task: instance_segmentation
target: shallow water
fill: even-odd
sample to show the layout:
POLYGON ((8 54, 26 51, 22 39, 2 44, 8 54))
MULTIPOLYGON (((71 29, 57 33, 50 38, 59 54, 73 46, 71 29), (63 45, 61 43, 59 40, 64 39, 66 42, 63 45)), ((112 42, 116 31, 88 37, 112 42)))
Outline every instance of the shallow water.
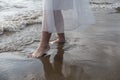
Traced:
MULTIPOLYGON (((47 53, 51 54, 51 56, 47 56, 39 59, 30 59, 26 57, 28 53, 29 53, 33 52, 36 48, 38 44, 40 36, 40 30, 39 30, 41 26, 40 24, 29 25, 20 31, 19 32, 11 33, 7 32, 4 34, 0 36, 0 80, 120 80, 120 53, 120 23, 119 25, 120 17, 120 13, 116 12, 113 8, 112 10, 107 9, 103 10, 99 9, 100 10, 95 12, 96 18, 97 21, 95 25, 90 26, 84 33, 79 32, 66 32, 66 37, 67 43, 65 43, 65 45, 60 46, 54 45, 50 45, 51 47, 50 51, 47 53)), ((54 35, 52 38, 55 37, 54 35)))

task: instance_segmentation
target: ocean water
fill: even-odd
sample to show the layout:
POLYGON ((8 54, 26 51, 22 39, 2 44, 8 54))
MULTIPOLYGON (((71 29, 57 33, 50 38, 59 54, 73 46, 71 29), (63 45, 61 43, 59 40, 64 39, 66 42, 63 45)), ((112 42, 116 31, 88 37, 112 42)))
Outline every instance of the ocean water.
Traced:
MULTIPOLYGON (((41 22, 42 15, 41 17, 42 13, 42 0, 0 0, 0 34, 1 34, 5 31, 3 30, 14 31, 18 31, 22 28, 25 27, 26 24, 30 24, 39 23, 41 22)), ((120 0, 91 0, 92 7, 97 8, 112 8, 119 7, 120 5, 120 0)))
POLYGON ((120 7, 120 0, 90 0, 93 5, 94 8, 107 8, 108 9, 120 7))
POLYGON ((6 30, 13 31, 18 31, 22 28, 25 27, 26 24, 32 24, 41 22, 41 18, 42 10, 41 12, 42 8, 42 1, 40 0, 0 0, 0 34, 4 33, 2 32, 6 30))

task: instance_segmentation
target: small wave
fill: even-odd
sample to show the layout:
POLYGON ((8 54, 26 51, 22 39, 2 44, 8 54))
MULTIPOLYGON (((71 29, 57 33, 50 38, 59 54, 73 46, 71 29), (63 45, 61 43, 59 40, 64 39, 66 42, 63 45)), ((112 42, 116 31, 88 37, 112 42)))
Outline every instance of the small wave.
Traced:
POLYGON ((91 0, 90 2, 93 8, 102 8, 103 9, 104 8, 111 9, 120 7, 120 1, 110 0, 100 1, 102 0, 91 0))
POLYGON ((37 23, 41 23, 41 18, 42 18, 41 14, 42 16, 42 11, 36 10, 30 10, 32 11, 28 11, 22 12, 13 16, 6 16, 4 20, 2 21, 0 21, 0 31, 1 35, 4 31, 18 31, 25 27, 25 25, 33 24, 37 23))
POLYGON ((101 3, 97 2, 90 2, 90 4, 111 4, 113 3, 105 2, 99 2, 101 3))

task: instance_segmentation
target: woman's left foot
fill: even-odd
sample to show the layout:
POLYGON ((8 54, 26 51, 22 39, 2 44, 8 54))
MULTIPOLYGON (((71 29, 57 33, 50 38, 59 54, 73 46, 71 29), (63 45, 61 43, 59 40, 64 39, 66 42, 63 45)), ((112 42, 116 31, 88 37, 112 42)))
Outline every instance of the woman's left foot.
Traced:
POLYGON ((51 44, 64 44, 65 42, 65 40, 61 40, 57 39, 52 41, 48 42, 51 44))

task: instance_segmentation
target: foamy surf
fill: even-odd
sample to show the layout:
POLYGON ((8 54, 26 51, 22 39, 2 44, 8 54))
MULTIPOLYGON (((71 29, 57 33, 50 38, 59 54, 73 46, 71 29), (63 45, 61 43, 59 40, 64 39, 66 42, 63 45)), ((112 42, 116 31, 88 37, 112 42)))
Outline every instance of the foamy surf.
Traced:
POLYGON ((0 32, 2 35, 3 31, 7 31, 5 30, 10 31, 18 31, 23 28, 25 27, 25 25, 33 24, 37 23, 41 23, 42 18, 41 20, 42 17, 41 14, 42 16, 42 11, 34 10, 30 10, 32 11, 28 11, 22 12, 13 16, 6 16, 3 21, 2 19, 0 22, 0 32))
POLYGON ((41 0, 0 0, 0 15, 1 13, 0 18, 0 34, 1 34, 5 31, 19 31, 20 29, 26 27, 24 26, 28 24, 41 23, 41 10, 42 6, 41 2, 42 4, 41 0))
POLYGON ((91 0, 91 2, 89 3, 91 3, 93 8, 97 8, 106 9, 104 8, 108 9, 112 9, 120 7, 120 1, 118 0, 91 0))

